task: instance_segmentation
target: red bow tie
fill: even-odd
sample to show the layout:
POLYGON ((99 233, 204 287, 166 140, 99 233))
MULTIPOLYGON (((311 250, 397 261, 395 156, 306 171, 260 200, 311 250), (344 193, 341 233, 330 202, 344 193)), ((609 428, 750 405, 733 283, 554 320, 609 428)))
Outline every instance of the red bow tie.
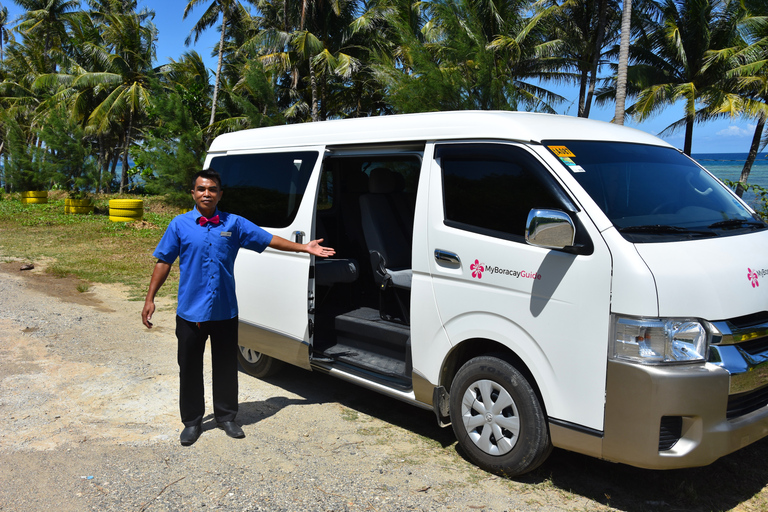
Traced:
POLYGON ((220 222, 219 215, 215 215, 214 217, 210 218, 210 219, 203 216, 202 215, 199 219, 199 223, 201 226, 205 226, 209 222, 214 225, 218 225, 220 222))

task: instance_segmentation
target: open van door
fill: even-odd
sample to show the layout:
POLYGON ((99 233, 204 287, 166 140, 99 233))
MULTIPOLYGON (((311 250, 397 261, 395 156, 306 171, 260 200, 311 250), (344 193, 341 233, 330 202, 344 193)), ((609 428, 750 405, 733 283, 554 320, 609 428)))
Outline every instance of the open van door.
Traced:
MULTIPOLYGON (((313 257, 307 254, 282 252, 268 248, 261 254, 245 249, 240 250, 235 265, 235 273, 240 324, 239 343, 244 355, 250 350, 256 358, 264 355, 308 369, 311 350, 314 297, 314 284, 309 275, 313 257)), ((324 146, 298 148, 294 150, 269 150, 256 153, 240 151, 209 156, 208 166, 221 174, 223 194, 219 209, 242 216, 262 227, 270 233, 295 242, 306 243, 312 238, 317 190, 324 146)))

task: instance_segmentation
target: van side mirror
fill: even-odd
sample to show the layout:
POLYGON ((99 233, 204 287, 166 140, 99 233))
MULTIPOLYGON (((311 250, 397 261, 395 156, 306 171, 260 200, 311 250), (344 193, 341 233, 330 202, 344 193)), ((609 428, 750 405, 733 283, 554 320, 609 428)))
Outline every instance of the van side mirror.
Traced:
POLYGON ((539 247, 553 249, 557 249, 576 254, 582 253, 585 248, 580 245, 574 245, 576 230, 573 220, 567 213, 558 210, 532 209, 529 213, 526 223, 525 239, 528 244, 539 247))

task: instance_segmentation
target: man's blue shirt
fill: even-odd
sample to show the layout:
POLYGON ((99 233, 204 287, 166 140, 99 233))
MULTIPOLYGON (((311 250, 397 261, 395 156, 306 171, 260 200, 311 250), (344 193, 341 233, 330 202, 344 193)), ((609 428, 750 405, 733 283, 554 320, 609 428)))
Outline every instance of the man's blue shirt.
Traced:
POLYGON ((253 223, 242 217, 217 210, 214 215, 219 215, 220 222, 217 226, 209 223, 204 226, 199 225, 200 214, 196 208, 190 212, 174 217, 153 254, 158 260, 171 264, 179 257, 180 276, 177 313, 183 319, 193 322, 228 320, 238 315, 238 310, 233 272, 235 259, 240 246, 261 253, 272 241, 272 235, 253 223))

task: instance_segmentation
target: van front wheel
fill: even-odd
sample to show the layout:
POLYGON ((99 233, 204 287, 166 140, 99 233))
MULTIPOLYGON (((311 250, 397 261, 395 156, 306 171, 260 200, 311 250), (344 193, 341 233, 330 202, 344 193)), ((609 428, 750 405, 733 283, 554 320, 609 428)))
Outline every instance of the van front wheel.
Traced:
POLYGON ((545 416, 540 402, 531 385, 514 366, 496 357, 482 356, 472 359, 464 364, 456 375, 450 389, 450 415, 453 429, 461 447, 475 464, 488 471, 510 477, 520 475, 534 469, 544 462, 552 449, 545 416))
POLYGON ((272 376, 278 373, 283 366, 283 362, 259 352, 243 346, 239 346, 238 355, 238 360, 243 370, 248 374, 254 377, 262 379, 272 376))

